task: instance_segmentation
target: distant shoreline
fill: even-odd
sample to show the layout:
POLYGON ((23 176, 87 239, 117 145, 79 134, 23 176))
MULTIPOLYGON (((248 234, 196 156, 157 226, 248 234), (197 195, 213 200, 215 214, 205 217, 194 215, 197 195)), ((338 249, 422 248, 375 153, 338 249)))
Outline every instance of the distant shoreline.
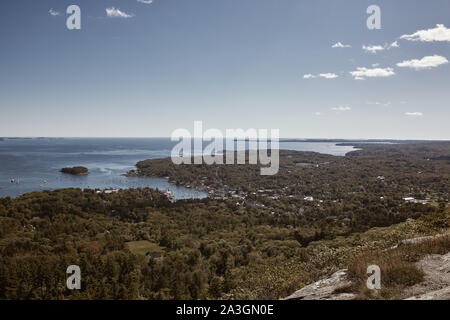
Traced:
MULTIPOLYGON (((330 139, 324 138, 280 138, 278 142, 314 142, 343 143, 410 143, 419 143, 442 142, 450 142, 450 139, 348 139, 334 138, 330 139)), ((0 141, 11 140, 28 140, 53 139, 172 139, 169 137, 16 137, 12 136, 10 137, 0 137, 0 141)), ((235 139, 235 141, 249 141, 249 139, 235 139)), ((253 138, 251 141, 255 141, 253 138)))

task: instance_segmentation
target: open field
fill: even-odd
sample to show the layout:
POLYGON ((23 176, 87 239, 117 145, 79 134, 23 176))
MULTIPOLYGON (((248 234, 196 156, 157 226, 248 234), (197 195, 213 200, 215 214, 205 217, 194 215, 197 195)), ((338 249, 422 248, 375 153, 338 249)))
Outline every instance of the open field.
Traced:
POLYGON ((145 255, 149 252, 154 253, 162 253, 164 250, 164 248, 155 243, 152 243, 146 240, 141 240, 139 241, 135 241, 127 242, 125 243, 125 247, 129 249, 133 254, 140 255, 145 255))

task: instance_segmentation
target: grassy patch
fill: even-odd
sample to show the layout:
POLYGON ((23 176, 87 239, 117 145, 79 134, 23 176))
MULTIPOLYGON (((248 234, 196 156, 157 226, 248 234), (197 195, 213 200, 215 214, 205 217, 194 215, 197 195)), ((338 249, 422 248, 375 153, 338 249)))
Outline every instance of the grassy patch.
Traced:
POLYGON ((299 163, 295 163, 296 166, 299 167, 309 167, 314 165, 312 163, 300 162, 299 163))
POLYGON ((444 254, 450 251, 450 236, 446 236, 418 243, 414 243, 400 246, 394 249, 366 252, 353 260, 349 267, 349 275, 355 284, 354 288, 354 292, 358 294, 361 299, 373 298, 392 299, 398 298, 404 288, 414 285, 423 281, 424 277, 423 271, 417 268, 414 264, 429 254, 444 254), (371 291, 366 288, 366 281, 368 276, 365 271, 369 265, 378 265, 381 270, 381 283, 382 289, 376 295, 371 291))
POLYGON ((160 246, 159 245, 146 240, 142 240, 140 241, 136 241, 128 242, 124 245, 134 254, 139 255, 144 255, 148 252, 153 252, 151 253, 157 252, 162 253, 164 250, 164 248, 160 246))

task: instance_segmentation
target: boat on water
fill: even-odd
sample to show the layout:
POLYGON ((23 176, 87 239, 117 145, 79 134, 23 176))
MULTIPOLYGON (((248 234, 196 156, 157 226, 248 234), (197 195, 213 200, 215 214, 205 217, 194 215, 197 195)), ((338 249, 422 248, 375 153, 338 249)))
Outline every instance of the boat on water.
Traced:
POLYGON ((173 199, 174 197, 174 192, 168 189, 165 191, 164 190, 164 194, 170 199, 173 199))

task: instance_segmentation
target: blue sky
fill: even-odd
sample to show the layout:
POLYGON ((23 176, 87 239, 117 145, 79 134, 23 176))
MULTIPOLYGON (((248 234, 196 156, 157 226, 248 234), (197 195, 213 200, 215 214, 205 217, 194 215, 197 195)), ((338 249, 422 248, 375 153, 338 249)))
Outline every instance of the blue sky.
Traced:
POLYGON ((150 5, 134 0, 38 0, 7 0, 0 3, 0 136, 59 136, 134 137, 169 136, 177 128, 193 129, 193 120, 202 120, 205 128, 268 128, 279 128, 281 137, 302 138, 383 138, 406 139, 450 139, 450 62, 450 38, 450 0, 423 1, 409 0, 336 0, 332 1, 268 0, 155 0, 150 5), (81 7, 81 30, 67 30, 65 9, 73 3, 81 7), (381 9, 381 30, 369 30, 366 26, 366 7, 376 3, 381 9), (106 8, 114 8, 131 17, 107 17, 106 8), (337 42, 350 47, 332 48, 337 42), (373 53, 374 46, 383 49, 373 53))

